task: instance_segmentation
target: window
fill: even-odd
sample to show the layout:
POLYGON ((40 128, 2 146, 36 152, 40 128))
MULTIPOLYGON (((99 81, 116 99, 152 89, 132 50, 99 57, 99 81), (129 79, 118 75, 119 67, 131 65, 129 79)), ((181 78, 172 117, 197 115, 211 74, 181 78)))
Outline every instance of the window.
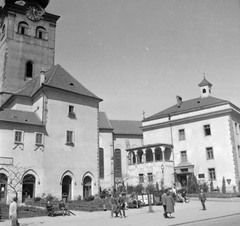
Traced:
POLYGON ((41 39, 46 39, 44 40, 48 39, 46 37, 46 31, 44 27, 37 27, 35 37, 41 39))
POLYGON ((211 135, 211 132, 210 125, 204 125, 204 132, 205 136, 207 136, 211 135))
POLYGON ((181 162, 187 162, 187 152, 185 151, 181 151, 181 162))
POLYGON ((26 76, 25 74, 26 80, 32 79, 33 75, 33 63, 29 61, 29 62, 26 63, 26 76))
POLYGON ((17 143, 23 143, 23 131, 20 131, 16 130, 14 136, 14 142, 17 143))
POLYGON ((29 35, 29 25, 25 22, 20 22, 18 26, 18 33, 24 35, 29 35))
POLYGON ((210 168, 208 169, 209 173, 209 179, 212 180, 216 180, 216 175, 215 168, 210 168))
POLYGON ((66 144, 70 145, 74 143, 74 140, 73 137, 74 139, 73 135, 74 135, 73 131, 67 131, 66 136, 66 144))
POLYGON ((206 148, 207 159, 210 160, 208 159, 213 159, 214 158, 213 153, 213 148, 211 147, 207 147, 209 148, 206 148))
POLYGON ((100 178, 104 178, 104 151, 101 147, 99 150, 99 174, 100 178))
POLYGON ((152 173, 148 173, 148 182, 153 182, 153 174, 152 173))
POLYGON ((186 130, 183 129, 179 130, 179 140, 185 140, 185 131, 186 130))
POLYGON ((35 144, 38 145, 43 145, 43 134, 41 133, 36 133, 36 137, 35 144))
POLYGON ((114 152, 114 170, 115 178, 121 178, 122 176, 122 168, 121 155, 121 151, 120 149, 116 149, 114 152))
POLYGON ((238 133, 238 125, 235 121, 235 131, 237 135, 238 133))
POLYGON ((69 105, 68 110, 68 116, 73 118, 76 117, 75 111, 75 107, 71 105, 69 105))
POLYGON ((198 178, 200 179, 201 178, 205 178, 205 175, 203 174, 198 174, 198 178))
POLYGON ((240 146, 238 144, 238 153, 240 159, 240 146))
POLYGON ((144 175, 143 174, 139 174, 139 183, 144 183, 144 175))

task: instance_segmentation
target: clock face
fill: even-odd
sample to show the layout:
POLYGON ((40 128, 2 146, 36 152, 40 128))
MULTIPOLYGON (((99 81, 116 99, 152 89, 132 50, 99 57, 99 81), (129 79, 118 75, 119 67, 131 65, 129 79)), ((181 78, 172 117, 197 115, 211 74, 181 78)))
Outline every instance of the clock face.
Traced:
POLYGON ((37 21, 41 20, 43 15, 45 12, 43 8, 38 5, 34 4, 29 4, 26 9, 26 15, 29 19, 33 21, 37 21))

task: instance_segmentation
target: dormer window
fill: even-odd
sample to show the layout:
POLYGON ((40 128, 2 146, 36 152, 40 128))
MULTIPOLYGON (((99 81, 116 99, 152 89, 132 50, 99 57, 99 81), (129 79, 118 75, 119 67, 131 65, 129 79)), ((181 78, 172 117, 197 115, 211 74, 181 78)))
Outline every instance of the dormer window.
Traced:
POLYGON ((29 35, 29 25, 25 22, 20 22, 18 26, 18 33, 24 35, 29 35))
POLYGON ((28 80, 33 78, 33 63, 29 61, 29 62, 26 63, 26 76, 25 74, 26 80, 28 80))
POLYGON ((38 27, 37 26, 36 31, 35 37, 41 39, 46 40, 47 39, 46 35, 46 31, 44 27, 38 27))
POLYGON ((69 105, 68 110, 68 116, 74 118, 76 117, 75 111, 75 107, 71 105, 69 105))

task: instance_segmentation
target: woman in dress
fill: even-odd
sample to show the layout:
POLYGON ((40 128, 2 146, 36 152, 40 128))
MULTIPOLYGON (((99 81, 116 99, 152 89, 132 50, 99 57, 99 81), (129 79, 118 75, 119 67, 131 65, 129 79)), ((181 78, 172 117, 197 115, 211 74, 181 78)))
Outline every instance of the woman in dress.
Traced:
POLYGON ((172 215, 170 215, 174 212, 174 208, 175 202, 170 192, 171 191, 168 191, 166 199, 166 206, 167 218, 172 218, 172 215))

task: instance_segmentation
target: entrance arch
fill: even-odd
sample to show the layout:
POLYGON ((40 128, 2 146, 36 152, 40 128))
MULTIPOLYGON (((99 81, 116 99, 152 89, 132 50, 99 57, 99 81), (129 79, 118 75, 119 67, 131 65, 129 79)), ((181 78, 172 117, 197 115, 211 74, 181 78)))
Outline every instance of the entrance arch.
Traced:
POLYGON ((62 182, 62 196, 66 198, 67 200, 71 200, 72 194, 72 178, 68 175, 67 175, 63 177, 62 182))
POLYGON ((35 176, 31 174, 28 174, 23 177, 22 192, 22 202, 24 202, 26 198, 31 198, 35 197, 35 184, 36 180, 35 176))
POLYGON ((86 176, 83 181, 83 197, 86 198, 92 195, 92 178, 88 176, 86 176))
POLYGON ((7 184, 8 178, 4 173, 0 173, 0 203, 6 203, 7 193, 7 184))

